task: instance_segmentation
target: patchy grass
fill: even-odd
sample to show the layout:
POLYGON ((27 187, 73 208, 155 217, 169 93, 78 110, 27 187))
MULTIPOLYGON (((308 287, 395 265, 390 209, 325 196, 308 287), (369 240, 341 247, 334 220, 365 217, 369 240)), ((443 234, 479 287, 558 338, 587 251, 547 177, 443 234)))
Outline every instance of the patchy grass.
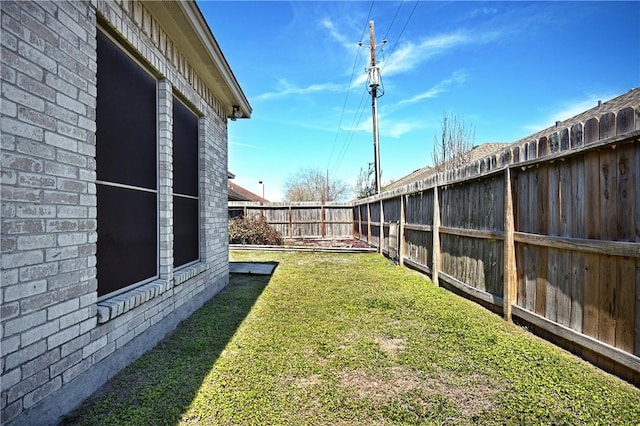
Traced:
POLYGON ((640 418, 640 391, 624 382, 601 371, 474 304, 432 285, 425 277, 389 262, 376 254, 341 254, 266 252, 232 252, 232 260, 280 262, 272 279, 255 276, 232 276, 230 286, 180 326, 172 336, 119 375, 69 416, 65 424, 213 424, 236 425, 261 424, 286 425, 476 424, 636 424, 640 418))

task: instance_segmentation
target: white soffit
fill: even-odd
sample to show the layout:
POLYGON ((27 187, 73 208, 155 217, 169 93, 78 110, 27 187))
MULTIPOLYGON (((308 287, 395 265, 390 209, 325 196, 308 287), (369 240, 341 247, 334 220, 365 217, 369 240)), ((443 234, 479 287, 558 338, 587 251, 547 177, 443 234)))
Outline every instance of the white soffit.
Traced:
POLYGON ((207 86, 222 103, 227 111, 227 115, 231 116, 233 105, 238 106, 244 117, 249 118, 251 114, 252 109, 202 14, 194 1, 150 1, 143 4, 153 15, 172 41, 185 56, 196 72, 204 81, 207 86))

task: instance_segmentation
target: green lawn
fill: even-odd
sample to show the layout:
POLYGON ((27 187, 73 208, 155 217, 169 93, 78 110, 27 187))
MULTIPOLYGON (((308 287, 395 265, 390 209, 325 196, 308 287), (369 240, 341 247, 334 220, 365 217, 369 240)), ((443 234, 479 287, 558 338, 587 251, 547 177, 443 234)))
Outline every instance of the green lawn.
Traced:
POLYGON ((231 252, 231 260, 280 262, 272 277, 232 275, 230 285, 183 324, 167 340, 116 377, 66 419, 66 424, 109 425, 213 424, 236 425, 270 424, 274 425, 495 424, 638 424, 640 420, 640 390, 603 372, 476 305, 435 286, 422 275, 397 266, 377 254, 339 254, 267 252, 231 252))

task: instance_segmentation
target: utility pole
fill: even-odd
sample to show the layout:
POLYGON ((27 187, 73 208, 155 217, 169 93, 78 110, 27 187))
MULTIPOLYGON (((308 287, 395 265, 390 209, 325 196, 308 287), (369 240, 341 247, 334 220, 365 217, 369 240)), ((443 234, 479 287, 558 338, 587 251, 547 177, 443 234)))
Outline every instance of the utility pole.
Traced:
POLYGON ((329 175, 329 171, 327 168, 326 175, 326 200, 328 203, 329 199, 330 190, 329 175))
MULTIPOLYGON (((380 194, 381 190, 380 173, 379 135, 378 134, 378 119, 377 106, 378 88, 380 85, 380 70, 376 63, 376 50, 375 37, 374 22, 372 19, 369 23, 370 31, 370 66, 368 69, 370 91, 372 98, 372 114, 373 128, 374 150, 375 181, 376 189, 376 194, 380 194)), ((383 44, 385 44, 387 40, 383 40, 383 44)))
MULTIPOLYGON (((377 196, 381 193, 381 175, 379 145, 378 120, 377 106, 378 90, 381 84, 380 70, 376 63, 376 46, 375 39, 374 20, 369 21, 370 33, 370 66, 367 70, 369 83, 370 93, 372 97, 372 114, 373 128, 374 150, 375 179, 376 191, 377 196)), ((379 201, 379 216, 380 220, 379 225, 379 252, 383 255, 384 247, 384 214, 382 197, 379 201)), ((387 42, 385 38, 382 42, 383 46, 387 42)), ((381 87, 380 97, 384 92, 381 87)))

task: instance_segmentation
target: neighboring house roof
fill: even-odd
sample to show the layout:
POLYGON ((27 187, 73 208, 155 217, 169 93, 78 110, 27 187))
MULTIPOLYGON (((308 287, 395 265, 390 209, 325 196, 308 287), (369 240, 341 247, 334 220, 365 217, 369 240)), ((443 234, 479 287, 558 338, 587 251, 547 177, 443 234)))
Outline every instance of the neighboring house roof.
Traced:
POLYGON ((600 117, 605 114, 610 113, 616 113, 624 108, 632 106, 637 108, 640 104, 640 87, 636 87, 621 95, 604 102, 599 101, 596 106, 564 121, 557 121, 554 125, 519 140, 514 143, 516 145, 531 140, 536 140, 552 133, 558 128, 569 128, 578 123, 584 123, 588 120, 595 117, 600 117))
MULTIPOLYGON (((427 166, 426 167, 416 170, 410 174, 399 179, 384 187, 384 191, 393 190, 417 181, 425 179, 438 172, 437 169, 433 167, 427 166)), ((486 143, 481 145, 475 146, 469 152, 469 162, 473 162, 486 157, 500 150, 508 145, 504 143, 486 143)))
POLYGON ((228 185, 228 201, 250 201, 264 203, 268 203, 268 200, 234 183, 229 180, 228 185))
MULTIPOLYGON (((536 140, 542 137, 553 133, 558 128, 569 128, 578 123, 583 123, 592 118, 601 116, 608 113, 615 113, 627 107, 633 107, 637 108, 640 104, 640 87, 636 87, 621 95, 605 102, 600 102, 594 107, 564 121, 557 121, 556 124, 512 143, 487 143, 474 147, 470 152, 470 163, 474 162, 492 155, 504 148, 513 145, 518 145, 531 140, 536 140)), ((385 186, 384 191, 388 191, 396 189, 415 182, 423 180, 433 175, 437 172, 435 168, 428 166, 417 170, 408 175, 401 178, 389 185, 385 186)))

